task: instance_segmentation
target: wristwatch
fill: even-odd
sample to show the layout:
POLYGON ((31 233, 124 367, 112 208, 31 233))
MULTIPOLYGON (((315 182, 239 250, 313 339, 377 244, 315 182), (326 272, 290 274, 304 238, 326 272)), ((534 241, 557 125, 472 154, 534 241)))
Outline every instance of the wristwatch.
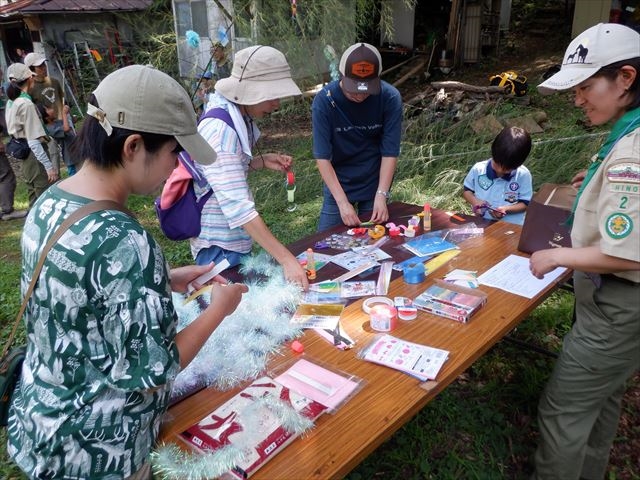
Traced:
POLYGON ((378 194, 383 196, 388 200, 390 197, 390 192, 388 191, 381 190, 377 190, 376 194, 378 194))

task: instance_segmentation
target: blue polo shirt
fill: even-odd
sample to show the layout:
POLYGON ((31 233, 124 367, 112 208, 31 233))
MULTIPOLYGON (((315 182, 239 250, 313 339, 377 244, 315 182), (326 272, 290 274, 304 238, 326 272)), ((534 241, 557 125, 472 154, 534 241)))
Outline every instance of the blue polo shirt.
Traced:
MULTIPOLYGON (((469 171, 464 181, 464 190, 473 192, 477 199, 487 202, 494 208, 511 204, 522 202, 528 205, 533 194, 531 173, 524 165, 520 166, 509 175, 499 177, 492 167, 490 159, 476 163, 469 171)), ((523 225, 525 212, 507 214, 503 219, 508 222, 523 225)), ((484 213, 484 218, 495 220, 488 211, 484 213)))
POLYGON ((313 158, 329 160, 348 199, 352 202, 370 200, 374 198, 377 190, 382 156, 398 157, 400 152, 402 112, 402 103, 400 94, 396 88, 386 82, 381 81, 381 91, 379 95, 371 95, 361 103, 352 102, 345 97, 339 85, 339 81, 334 81, 325 86, 315 97, 312 107, 313 139, 313 158))

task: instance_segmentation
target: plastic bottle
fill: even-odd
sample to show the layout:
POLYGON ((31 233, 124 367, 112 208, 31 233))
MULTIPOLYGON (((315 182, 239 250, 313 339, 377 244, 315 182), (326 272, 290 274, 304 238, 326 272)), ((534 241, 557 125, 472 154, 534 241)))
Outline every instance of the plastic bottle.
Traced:
POLYGON ((423 230, 426 232, 431 230, 431 211, 429 202, 424 204, 423 215, 423 230))

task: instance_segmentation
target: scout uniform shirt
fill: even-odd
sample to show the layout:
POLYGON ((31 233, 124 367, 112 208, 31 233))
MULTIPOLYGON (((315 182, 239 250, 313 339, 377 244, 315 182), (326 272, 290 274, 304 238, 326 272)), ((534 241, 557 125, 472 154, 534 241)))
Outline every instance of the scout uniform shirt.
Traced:
POLYGON ((34 140, 47 136, 44 127, 30 96, 24 92, 12 102, 8 102, 5 115, 6 115, 7 130, 9 134, 16 138, 25 138, 28 140, 34 140))
MULTIPOLYGON (((606 157, 584 189, 577 206, 571 234, 572 244, 574 248, 599 245, 603 254, 640 262, 640 127, 631 132, 620 138, 606 157)), ((640 279, 640 271, 627 271, 613 274, 619 277, 638 283, 640 279)))

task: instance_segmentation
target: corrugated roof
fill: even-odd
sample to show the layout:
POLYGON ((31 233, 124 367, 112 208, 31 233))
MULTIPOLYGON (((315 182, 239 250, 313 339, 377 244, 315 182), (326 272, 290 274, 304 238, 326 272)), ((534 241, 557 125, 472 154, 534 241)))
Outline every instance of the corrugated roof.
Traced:
POLYGON ((29 6, 34 0, 19 0, 14 2, 13 2, 3 6, 0 6, 0 15, 12 13, 17 11, 26 6, 29 6))
POLYGON ((115 11, 133 11, 144 10, 152 4, 152 0, 19 0, 6 6, 0 7, 0 14, 15 13, 80 13, 115 11))

